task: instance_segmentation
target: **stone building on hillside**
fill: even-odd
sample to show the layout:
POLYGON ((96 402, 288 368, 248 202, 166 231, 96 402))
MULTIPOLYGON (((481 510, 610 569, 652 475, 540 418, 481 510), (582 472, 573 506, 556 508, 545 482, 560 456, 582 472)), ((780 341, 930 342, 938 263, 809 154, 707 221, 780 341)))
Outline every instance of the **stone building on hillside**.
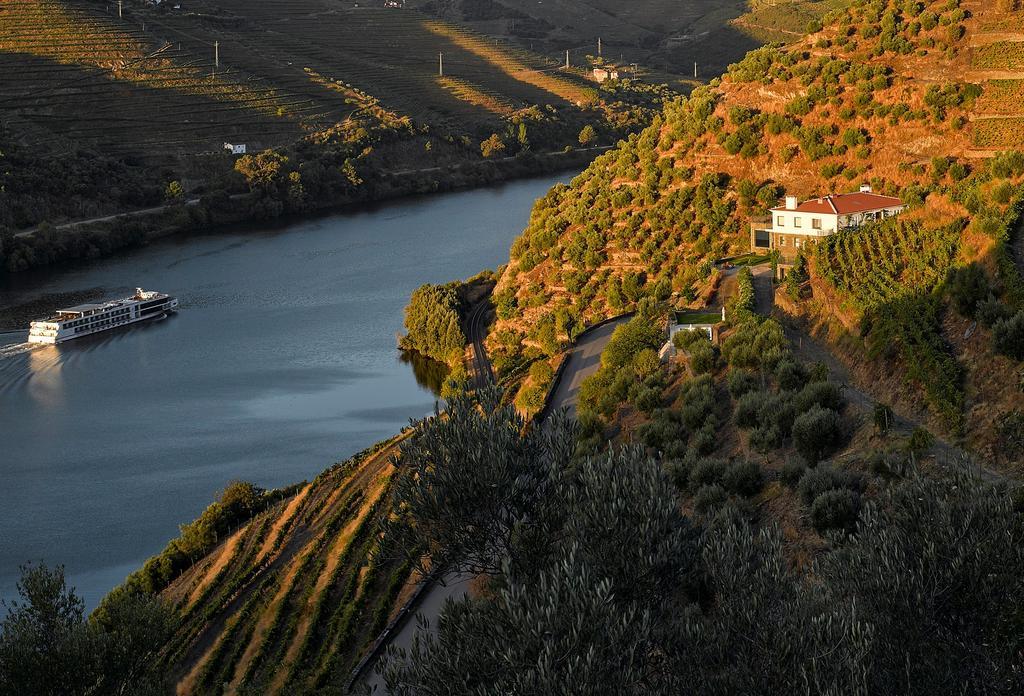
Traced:
POLYGON ((898 198, 873 193, 870 186, 864 185, 857 193, 835 194, 799 202, 796 196, 786 196, 784 205, 770 210, 770 216, 752 220, 750 232, 751 250, 756 253, 763 253, 775 250, 779 252, 779 279, 784 278, 801 249, 821 238, 843 230, 858 229, 868 223, 895 216, 905 209, 903 202, 898 198))

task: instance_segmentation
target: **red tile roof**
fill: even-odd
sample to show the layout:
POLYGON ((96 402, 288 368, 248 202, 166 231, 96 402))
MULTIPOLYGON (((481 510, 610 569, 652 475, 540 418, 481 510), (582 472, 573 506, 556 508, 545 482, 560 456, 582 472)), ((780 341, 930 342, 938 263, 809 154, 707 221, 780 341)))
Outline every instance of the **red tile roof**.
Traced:
MULTIPOLYGON (((898 207, 903 205, 902 201, 898 198, 871 193, 857 192, 856 193, 836 194, 807 200, 798 205, 794 212, 800 212, 816 214, 837 214, 844 215, 878 210, 886 208, 898 207)), ((786 207, 775 207, 772 211, 787 211, 786 207)))

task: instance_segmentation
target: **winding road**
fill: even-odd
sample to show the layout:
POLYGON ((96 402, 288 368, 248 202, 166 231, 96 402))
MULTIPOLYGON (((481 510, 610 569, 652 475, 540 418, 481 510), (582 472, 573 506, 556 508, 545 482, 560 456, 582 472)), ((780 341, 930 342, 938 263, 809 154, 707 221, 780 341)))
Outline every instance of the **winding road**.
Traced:
POLYGON ((559 376, 557 385, 550 401, 542 414, 546 417, 550 412, 565 408, 571 416, 575 416, 580 387, 585 379, 596 372, 600 366, 601 355, 616 328, 630 319, 632 315, 625 315, 596 326, 580 335, 575 345, 566 358, 565 366, 559 376))

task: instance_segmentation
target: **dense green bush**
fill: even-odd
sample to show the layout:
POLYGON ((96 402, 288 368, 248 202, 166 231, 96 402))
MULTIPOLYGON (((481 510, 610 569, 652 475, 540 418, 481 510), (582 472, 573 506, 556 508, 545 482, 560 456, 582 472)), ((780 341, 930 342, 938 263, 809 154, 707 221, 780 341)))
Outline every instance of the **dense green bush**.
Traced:
POLYGON ((416 351, 439 362, 451 363, 461 360, 466 341, 461 325, 462 306, 457 289, 458 283, 441 286, 425 284, 414 291, 406 308, 404 322, 407 333, 401 338, 400 345, 403 349, 416 351))
POLYGON ((796 417, 792 429, 793 443, 799 453, 810 463, 815 463, 831 452, 838 446, 841 435, 839 416, 834 410, 828 409, 815 404, 806 412, 796 417))
POLYGON ((1011 317, 997 321, 993 326, 993 345, 996 351, 1017 360, 1024 360, 1024 309, 1011 317))
POLYGON ((824 492, 814 499, 810 509, 810 517, 812 524, 817 531, 822 532, 833 530, 842 530, 848 532, 852 532, 856 523, 860 508, 860 495, 854 491, 847 489, 837 489, 824 492))
POLYGON ((863 486, 859 477, 853 473, 824 464, 812 468, 806 469, 800 477, 797 489, 800 497, 805 506, 810 506, 815 499, 825 492, 832 490, 849 489, 859 492, 863 486))
MULTIPOLYGON (((405 448, 392 511, 384 531, 384 547, 422 565, 427 551, 434 570, 486 572, 499 590, 447 604, 435 631, 421 633, 418 650, 390 655, 384 670, 389 693, 399 696, 427 693, 611 693, 628 695, 689 693, 696 685, 709 696, 743 693, 890 694, 1015 693, 1021 668, 1019 598, 1024 592, 1024 521, 1006 491, 966 476, 935 482, 916 477, 893 482, 863 506, 855 532, 837 548, 822 549, 806 570, 795 568, 779 527, 754 528, 728 503, 726 490, 716 483, 700 488, 693 506, 706 514, 697 521, 685 518, 665 469, 632 448, 571 464, 576 441, 569 422, 556 418, 532 430, 485 393, 482 405, 456 403, 445 418, 432 419, 405 448)), ((814 513, 821 527, 850 524, 853 496, 843 493, 826 497, 814 513)))
POLYGON ((723 475, 721 480, 723 485, 730 491, 735 494, 748 497, 755 495, 760 492, 764 484, 764 475, 762 469, 755 461, 744 461, 731 464, 723 475))
POLYGON ((727 386, 730 394, 734 399, 738 399, 744 395, 757 389, 759 385, 759 381, 755 375, 748 370, 740 369, 734 369, 729 372, 727 379, 727 386))
POLYGON ((841 411, 845 401, 839 386, 832 382, 810 382, 795 397, 795 407, 800 414, 809 410, 812 406, 817 405, 833 411, 841 411))
POLYGON ((983 269, 978 264, 971 264, 959 268, 950 270, 947 282, 947 287, 956 309, 964 316, 973 317, 978 304, 988 296, 990 291, 990 285, 983 269))

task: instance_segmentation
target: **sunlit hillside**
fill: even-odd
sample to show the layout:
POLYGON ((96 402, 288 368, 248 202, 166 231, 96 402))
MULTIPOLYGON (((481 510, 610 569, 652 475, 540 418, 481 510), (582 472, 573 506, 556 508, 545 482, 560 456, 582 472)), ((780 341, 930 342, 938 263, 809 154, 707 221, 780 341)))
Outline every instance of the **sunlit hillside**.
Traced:
MULTIPOLYGON (((812 266, 823 276, 805 310, 835 325, 835 338, 849 334, 850 359, 890 375, 895 364, 908 378, 890 385, 895 399, 929 406, 938 427, 975 429, 979 438, 991 442, 996 435, 976 420, 964 417, 983 396, 974 374, 986 364, 1012 372, 1012 363, 966 355, 930 298, 945 280, 946 271, 977 260, 1010 290, 1017 282, 1008 243, 1021 172, 1014 157, 991 157, 1021 143, 1011 114, 1014 83, 988 81, 1014 79, 1015 39, 991 31, 1021 15, 997 11, 982 3, 919 3, 875 2, 827 15, 823 29, 785 47, 755 50, 711 87, 670 105, 652 127, 603 156, 568 187, 558 187, 536 205, 529 227, 513 246, 510 265, 495 294, 499 320, 490 342, 499 364, 514 371, 524 343, 534 350, 553 351, 582 327, 628 309, 645 297, 698 307, 718 279, 712 261, 749 251, 749 222, 777 203, 784 192, 804 198, 870 186, 877 192, 902 197, 913 209, 904 217, 918 241, 889 248, 884 297, 866 304, 829 279, 825 266, 812 266), (945 238, 939 230, 955 228, 952 253, 936 255, 945 238), (926 274, 913 272, 921 263, 939 263, 926 274), (979 72, 979 62, 992 61, 997 72, 979 72), (1010 42, 998 50, 987 48, 994 41, 1010 42)), ((1009 405, 1013 387, 988 402, 1009 405)))

